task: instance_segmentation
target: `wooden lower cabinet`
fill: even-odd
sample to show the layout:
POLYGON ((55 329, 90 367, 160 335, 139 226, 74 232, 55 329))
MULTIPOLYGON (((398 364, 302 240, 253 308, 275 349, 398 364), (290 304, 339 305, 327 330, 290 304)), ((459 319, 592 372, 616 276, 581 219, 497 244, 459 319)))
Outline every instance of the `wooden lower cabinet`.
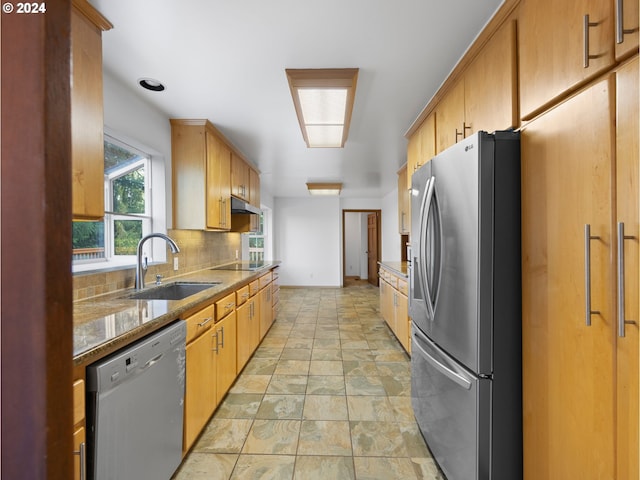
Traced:
POLYGON ((216 371, 216 405, 219 404, 237 377, 237 335, 236 312, 234 311, 219 322, 215 324, 217 348, 215 365, 216 371))
POLYGON ((216 360, 217 336, 215 328, 210 328, 186 346, 186 373, 183 442, 183 452, 188 451, 215 409, 216 403, 216 360))
POLYGON ((408 315, 408 306, 407 283, 405 278, 401 278, 383 268, 379 270, 380 282, 380 309, 382 317, 387 323, 405 350, 410 354, 410 319, 408 315))
POLYGON ((523 365, 524 450, 524 480, 591 478, 596 479, 638 479, 638 234, 638 63, 627 71, 620 70, 616 78, 610 75, 531 122, 522 131, 523 365), (625 319, 634 322, 626 325, 625 337, 618 337, 618 249, 619 238, 616 223, 625 221, 625 234, 633 238, 623 240, 625 257, 625 319), (616 96, 618 100, 618 125, 616 129, 616 96), (585 225, 590 225, 590 239, 585 225))
POLYGON ((85 408, 85 383, 83 379, 78 379, 73 384, 73 441, 74 463, 74 480, 80 480, 86 478, 86 451, 85 408))
POLYGON ((260 308, 259 297, 255 296, 251 297, 242 305, 237 309, 237 374, 242 370, 260 342, 260 308))
POLYGON ((262 340, 273 323, 274 317, 273 312, 272 289, 271 283, 269 284, 259 292, 260 310, 260 340, 262 340))

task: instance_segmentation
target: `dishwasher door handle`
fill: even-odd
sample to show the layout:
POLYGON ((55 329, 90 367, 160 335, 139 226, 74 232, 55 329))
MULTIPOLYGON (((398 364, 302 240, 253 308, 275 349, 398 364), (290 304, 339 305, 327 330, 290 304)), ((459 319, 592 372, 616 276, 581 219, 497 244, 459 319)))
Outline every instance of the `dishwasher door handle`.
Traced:
POLYGON ((142 370, 145 370, 151 367, 159 361, 164 355, 164 353, 160 353, 160 354, 146 362, 144 366, 140 369, 142 370))

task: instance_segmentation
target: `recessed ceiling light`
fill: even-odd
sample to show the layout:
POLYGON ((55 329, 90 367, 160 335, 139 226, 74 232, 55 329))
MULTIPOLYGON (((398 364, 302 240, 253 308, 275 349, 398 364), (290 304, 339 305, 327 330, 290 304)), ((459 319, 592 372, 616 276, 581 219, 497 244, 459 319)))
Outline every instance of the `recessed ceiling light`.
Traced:
POLYGON ((358 72, 358 68, 347 68, 343 69, 286 69, 287 76, 296 112, 305 142, 308 147, 325 147, 342 148, 347 139, 355 95, 358 72))
POLYGON ((165 90, 165 86, 157 80, 150 78, 139 78, 138 82, 140 86, 148 90, 155 91, 161 91, 165 90))

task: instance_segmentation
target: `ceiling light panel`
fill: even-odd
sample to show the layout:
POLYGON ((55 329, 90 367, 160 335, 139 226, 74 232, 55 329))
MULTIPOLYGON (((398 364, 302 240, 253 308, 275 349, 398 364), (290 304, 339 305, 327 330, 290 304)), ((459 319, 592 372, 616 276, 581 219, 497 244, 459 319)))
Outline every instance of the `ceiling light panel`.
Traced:
POLYGON ((308 147, 343 147, 348 135, 356 88, 358 69, 286 69, 286 72, 296 112, 304 140, 308 147))

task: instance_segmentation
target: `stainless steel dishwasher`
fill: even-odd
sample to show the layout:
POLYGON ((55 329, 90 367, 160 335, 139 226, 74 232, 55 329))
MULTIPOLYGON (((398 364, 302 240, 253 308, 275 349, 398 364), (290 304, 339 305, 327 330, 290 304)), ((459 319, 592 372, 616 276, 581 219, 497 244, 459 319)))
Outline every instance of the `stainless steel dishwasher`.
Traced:
POLYGON ((95 480, 160 480, 169 479, 180 464, 182 457, 182 446, 185 376, 185 349, 186 327, 184 322, 179 321, 94 364, 87 367, 88 478, 95 480))

